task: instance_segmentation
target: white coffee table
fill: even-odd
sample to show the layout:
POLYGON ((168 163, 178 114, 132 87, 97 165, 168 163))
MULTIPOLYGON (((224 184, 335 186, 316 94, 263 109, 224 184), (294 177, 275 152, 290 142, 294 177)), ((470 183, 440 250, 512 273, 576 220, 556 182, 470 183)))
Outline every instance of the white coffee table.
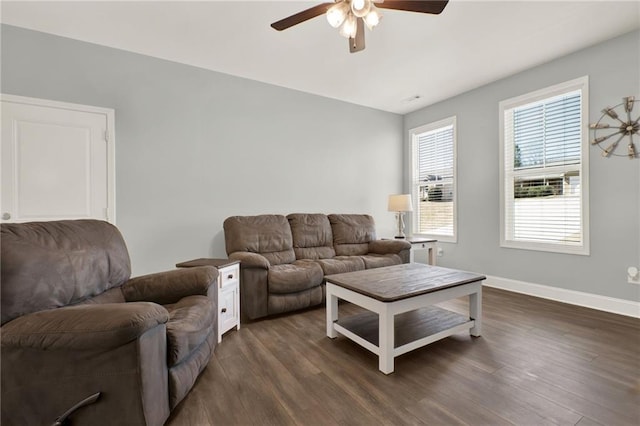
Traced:
POLYGON ((326 276, 327 336, 335 339, 339 333, 379 356, 379 370, 386 374, 394 372, 394 358, 398 356, 446 337, 468 330, 472 336, 480 336, 482 320, 482 282, 486 277, 474 273, 415 263, 400 265, 326 276), (463 296, 469 296, 469 317, 465 316, 431 305, 463 296), (339 319, 338 308, 338 299, 343 299, 369 310, 345 319, 339 319), (413 318, 406 319, 410 312, 420 309, 421 318, 418 322, 413 318))

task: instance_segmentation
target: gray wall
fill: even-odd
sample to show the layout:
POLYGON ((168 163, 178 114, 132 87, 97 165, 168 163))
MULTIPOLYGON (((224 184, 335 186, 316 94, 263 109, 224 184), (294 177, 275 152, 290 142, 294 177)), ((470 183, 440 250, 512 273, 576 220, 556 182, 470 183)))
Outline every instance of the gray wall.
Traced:
POLYGON ((639 300, 640 286, 626 283, 626 267, 640 264, 640 161, 623 158, 601 159, 598 148, 591 148, 590 169, 591 256, 578 256, 499 248, 498 137, 498 101, 584 75, 590 76, 590 119, 595 122, 604 106, 617 104, 624 95, 640 95, 640 34, 635 32, 532 69, 404 116, 391 114, 210 71, 109 48, 4 25, 2 29, 2 93, 114 108, 116 112, 117 223, 129 245, 135 275, 170 268, 178 261, 205 256, 225 256, 222 222, 229 215, 301 212, 367 212, 376 218, 379 234, 394 234, 394 216, 386 210, 387 196, 409 186, 400 166, 407 154, 407 129, 454 115, 458 116, 458 244, 441 244, 445 251, 438 263, 497 276, 631 300, 639 300))
POLYGON ((134 275, 172 268, 176 262, 196 257, 226 257, 222 224, 227 216, 269 213, 318 212, 368 213, 375 217, 380 235, 393 235, 394 215, 386 211, 387 196, 402 189, 402 117, 397 115, 171 62, 10 26, 2 25, 2 93, 112 108, 116 111, 116 200, 117 224, 126 239, 131 255, 134 275))
MULTIPOLYGON (((640 286, 627 283, 626 267, 640 265, 640 161, 620 157, 603 159, 599 147, 590 147, 590 256, 572 255, 503 248, 499 247, 499 148, 498 103, 503 100, 586 75, 590 78, 589 112, 590 122, 596 122, 604 107, 619 104, 624 96, 633 95, 640 100, 640 33, 636 31, 550 62, 420 110, 405 116, 405 166, 409 153, 408 130, 453 115, 457 116, 458 148, 458 243, 442 245, 445 254, 438 260, 441 265, 471 270, 506 278, 630 300, 639 300, 640 286)), ((405 189, 411 188, 408 173, 405 177, 405 189)), ((634 118, 640 113, 640 105, 635 105, 634 118)), ((636 147, 640 148, 640 138, 636 138, 636 147)))

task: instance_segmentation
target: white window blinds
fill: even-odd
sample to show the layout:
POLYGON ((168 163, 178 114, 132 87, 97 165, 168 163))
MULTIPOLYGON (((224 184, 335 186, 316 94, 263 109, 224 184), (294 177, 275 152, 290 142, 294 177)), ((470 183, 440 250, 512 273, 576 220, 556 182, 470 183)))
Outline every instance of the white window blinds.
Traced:
POLYGON ((501 103, 501 114, 503 118, 502 163, 502 246, 566 252, 583 253, 588 249, 585 236, 585 201, 586 183, 584 161, 586 153, 584 136, 586 79, 569 84, 539 92, 501 103))
POLYGON ((455 210, 455 165, 455 116, 411 131, 414 160, 413 180, 415 205, 414 210, 414 234, 434 236, 443 241, 455 241, 456 231, 455 210))

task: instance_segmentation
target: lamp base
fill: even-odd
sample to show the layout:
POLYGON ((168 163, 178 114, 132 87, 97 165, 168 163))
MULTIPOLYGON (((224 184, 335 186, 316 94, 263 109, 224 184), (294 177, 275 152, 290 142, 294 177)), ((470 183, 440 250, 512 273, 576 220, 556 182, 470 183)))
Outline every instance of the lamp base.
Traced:
POLYGON ((405 239, 404 226, 404 219, 403 221, 404 212, 397 212, 397 222, 398 230, 397 235, 393 238, 398 239, 405 239))

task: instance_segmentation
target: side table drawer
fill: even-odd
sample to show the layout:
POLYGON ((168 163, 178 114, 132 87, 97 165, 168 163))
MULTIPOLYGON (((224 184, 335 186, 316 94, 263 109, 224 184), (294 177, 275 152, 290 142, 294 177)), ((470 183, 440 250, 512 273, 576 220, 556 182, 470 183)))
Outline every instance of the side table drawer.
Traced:
POLYGON ((236 301, 238 297, 237 291, 237 287, 230 287, 219 292, 219 329, 220 333, 224 333, 237 325, 239 314, 236 309, 236 301))
POLYGON ((219 275, 218 300, 218 343, 220 343, 224 333, 235 327, 238 331, 240 328, 240 316, 239 301, 240 297, 239 293, 240 289, 240 263, 218 267, 219 275))
POLYGON ((238 282, 240 273, 239 266, 238 264, 227 267, 221 268, 219 270, 219 287, 222 288, 238 282))

